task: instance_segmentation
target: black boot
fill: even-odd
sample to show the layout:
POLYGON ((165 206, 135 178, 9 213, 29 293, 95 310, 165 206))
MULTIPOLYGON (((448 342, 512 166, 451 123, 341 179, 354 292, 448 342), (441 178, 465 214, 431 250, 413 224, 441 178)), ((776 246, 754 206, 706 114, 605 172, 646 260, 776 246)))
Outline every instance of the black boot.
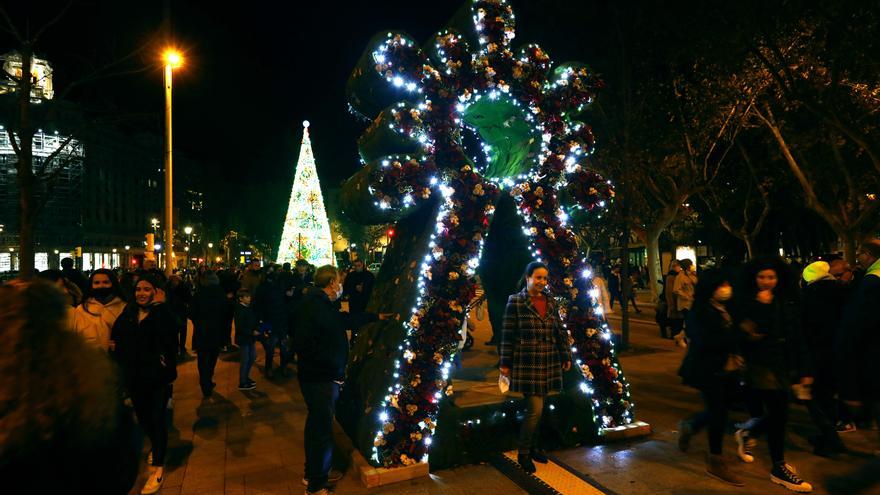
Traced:
POLYGON ((545 452, 541 450, 536 449, 532 449, 529 455, 532 460, 539 463, 546 464, 549 460, 545 452))
POLYGON ((517 458, 517 462, 524 471, 531 474, 536 472, 536 468, 532 461, 532 460, 529 454, 525 454, 519 453, 517 458))

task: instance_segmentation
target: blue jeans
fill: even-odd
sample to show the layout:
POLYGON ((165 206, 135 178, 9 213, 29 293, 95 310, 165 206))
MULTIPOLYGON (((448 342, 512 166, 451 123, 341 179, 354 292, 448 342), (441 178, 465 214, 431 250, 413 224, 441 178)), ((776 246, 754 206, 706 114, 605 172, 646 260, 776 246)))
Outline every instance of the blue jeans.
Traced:
POLYGON ((249 375, 251 368, 255 361, 256 357, 256 352, 255 343, 253 342, 247 344, 239 344, 240 356, 240 374, 239 385, 244 385, 250 381, 249 375))
POLYGON ((308 409, 308 413, 305 425, 304 444, 306 457, 305 472, 308 483, 308 491, 316 492, 327 486, 328 476, 331 466, 333 447, 333 423, 335 415, 335 406, 339 393, 340 385, 332 381, 326 381, 306 382, 300 381, 300 387, 308 409))
POLYGON ((271 370, 273 368, 273 364, 275 349, 277 346, 279 350, 280 366, 283 370, 287 364, 289 356, 286 347, 286 335, 282 335, 271 332, 261 340, 265 351, 265 365, 267 370, 271 370))

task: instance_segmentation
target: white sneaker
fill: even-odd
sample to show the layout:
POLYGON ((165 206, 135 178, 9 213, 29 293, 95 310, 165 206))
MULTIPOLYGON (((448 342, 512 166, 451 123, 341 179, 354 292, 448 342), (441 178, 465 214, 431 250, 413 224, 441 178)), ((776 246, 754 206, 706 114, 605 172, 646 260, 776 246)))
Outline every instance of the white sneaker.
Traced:
POLYGON ((683 348, 687 348, 688 345, 684 331, 682 331, 675 335, 674 340, 676 345, 683 348))
POLYGON ((141 495, 151 495, 156 493, 160 490, 162 485, 164 481, 164 468, 159 467, 150 475, 141 491, 141 495))
POLYGON ((796 472, 793 472, 789 464, 784 464, 781 466, 774 467, 771 473, 771 481, 777 484, 781 485, 790 490, 801 493, 808 493, 812 491, 812 487, 811 484, 799 478, 796 472))
POLYGON ((750 449, 750 444, 752 440, 749 438, 748 431, 743 429, 740 429, 735 432, 735 437, 737 444, 737 455, 742 462, 750 463, 754 462, 754 457, 750 449))

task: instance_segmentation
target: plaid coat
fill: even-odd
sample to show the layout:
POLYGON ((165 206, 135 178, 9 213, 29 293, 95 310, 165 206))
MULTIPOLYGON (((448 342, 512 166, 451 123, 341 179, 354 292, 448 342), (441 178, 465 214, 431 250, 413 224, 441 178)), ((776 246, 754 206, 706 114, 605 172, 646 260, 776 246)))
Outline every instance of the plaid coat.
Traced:
POLYGON ((504 314, 500 355, 500 365, 511 367, 511 391, 519 392, 529 395, 545 395, 549 392, 562 390, 562 363, 571 360, 568 336, 560 320, 557 306, 551 297, 547 296, 547 308, 546 317, 542 319, 534 306, 527 292, 524 290, 510 296, 504 314))

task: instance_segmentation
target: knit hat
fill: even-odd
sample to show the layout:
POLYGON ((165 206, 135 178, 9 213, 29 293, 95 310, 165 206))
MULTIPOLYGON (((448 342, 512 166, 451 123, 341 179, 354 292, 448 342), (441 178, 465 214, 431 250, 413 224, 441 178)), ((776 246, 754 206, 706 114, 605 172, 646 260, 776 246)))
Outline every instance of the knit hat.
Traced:
POLYGON ((830 275, 830 264, 824 261, 817 261, 807 266, 803 272, 803 278, 808 284, 826 278, 830 275))

